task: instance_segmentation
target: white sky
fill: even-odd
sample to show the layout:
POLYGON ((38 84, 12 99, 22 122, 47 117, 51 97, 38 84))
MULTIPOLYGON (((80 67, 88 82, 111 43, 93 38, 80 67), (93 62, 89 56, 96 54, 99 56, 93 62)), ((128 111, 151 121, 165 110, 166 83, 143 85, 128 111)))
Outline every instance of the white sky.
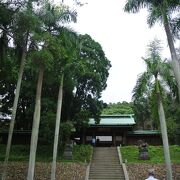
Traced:
POLYGON ((165 33, 162 26, 156 25, 150 30, 146 22, 147 13, 145 9, 136 14, 129 14, 124 12, 123 10, 126 0, 86 0, 87 4, 83 6, 78 8, 78 22, 72 26, 76 31, 82 34, 88 34, 96 41, 100 43, 107 57, 111 62, 112 67, 111 67, 106 89, 102 94, 102 100, 107 103, 114 102, 131 101, 132 91, 137 79, 137 75, 144 71, 145 67, 141 58, 141 57, 145 55, 147 47, 150 41, 154 40, 155 37, 162 41, 163 45, 165 49, 163 52, 163 57, 169 58, 170 57, 166 39, 165 33))

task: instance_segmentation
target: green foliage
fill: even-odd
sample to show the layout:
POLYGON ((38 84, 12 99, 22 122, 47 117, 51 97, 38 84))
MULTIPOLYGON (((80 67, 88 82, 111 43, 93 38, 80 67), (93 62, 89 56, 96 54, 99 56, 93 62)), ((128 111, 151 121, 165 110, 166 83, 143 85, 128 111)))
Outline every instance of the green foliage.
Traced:
POLYGON ((55 113, 49 112, 48 111, 45 115, 43 112, 40 124, 39 135, 39 143, 41 144, 44 143, 42 144, 46 143, 45 144, 49 143, 47 144, 52 144, 54 139, 54 134, 55 124, 55 120, 56 118, 55 113))
POLYGON ((136 1, 128 0, 125 5, 124 10, 125 12, 132 13, 137 13, 142 9, 146 7, 149 13, 147 17, 147 23, 150 27, 154 26, 156 22, 160 22, 161 24, 166 23, 168 22, 166 21, 170 21, 171 27, 174 37, 178 37, 179 39, 179 34, 177 33, 179 29, 179 17, 178 19, 179 14, 178 13, 180 9, 179 2, 179 0, 169 0, 163 1, 165 0, 160 1, 156 1, 152 0, 148 1, 144 0, 140 0, 136 1), (173 17, 172 15, 173 13, 173 17))
MULTIPOLYGON (((80 162, 90 162, 90 161, 92 154, 92 150, 93 152, 92 146, 88 145, 76 145, 74 146, 73 147, 73 161, 80 162)), ((28 161, 29 157, 29 153, 30 149, 29 145, 12 145, 12 150, 10 156, 10 161, 28 161)), ((36 158, 38 162, 48 162, 52 161, 53 146, 47 145, 38 145, 37 150, 37 154, 36 158)), ((5 145, 0 145, 0 161, 4 161, 4 159, 6 147, 5 145)), ((62 158, 61 159, 60 154, 59 152, 58 160, 63 161, 67 161, 62 158)), ((62 149, 62 147, 59 148, 62 149)))
POLYGON ((0 56, 0 84, 1 82, 0 95, 2 99, 0 112, 2 112, 10 115, 15 91, 18 71, 23 52, 25 52, 27 60, 25 66, 17 112, 15 128, 20 129, 28 130, 32 129, 32 123, 35 101, 36 86, 38 71, 36 64, 43 65, 45 69, 43 81, 41 109, 40 141, 44 143, 51 143, 54 136, 54 128, 57 97, 60 81, 63 73, 64 75, 63 100, 61 117, 62 122, 60 141, 63 145, 70 135, 70 129, 67 124, 62 124, 70 121, 78 128, 87 125, 87 121, 90 116, 98 120, 102 107, 103 102, 99 100, 101 96, 101 92, 105 89, 108 76, 108 72, 111 66, 109 61, 105 55, 100 44, 92 39, 89 35, 80 35, 66 27, 62 27, 62 23, 76 21, 77 12, 63 5, 57 7, 46 1, 26 1, 22 0, 21 3, 16 3, 12 5, 10 1, 5 6, 3 2, 0 2, 0 14, 2 15, 0 18, 0 49, 3 52, 0 56), (8 43, 8 41, 13 43, 8 43))
POLYGON ((146 71, 138 76, 138 78, 135 86, 133 90, 133 99, 135 114, 136 119, 138 123, 138 126, 144 129, 146 128, 145 124, 148 122, 152 123, 151 124, 151 128, 159 128, 159 123, 158 118, 159 120, 158 109, 158 101, 157 94, 160 94, 161 98, 161 101, 164 103, 168 93, 169 93, 168 87, 170 90, 172 87, 173 78, 174 78, 171 74, 171 67, 167 61, 166 60, 162 61, 160 56, 160 52, 161 48, 160 43, 156 38, 148 47, 148 52, 146 58, 143 58, 144 61, 146 65, 146 71))
MULTIPOLYGON (((10 155, 10 159, 8 160, 13 161, 27 161, 29 160, 29 156, 30 146, 28 145, 12 145, 11 153, 10 155)), ((37 161, 51 161, 52 159, 52 146, 43 145, 39 145, 37 148, 37 161)), ((6 147, 5 145, 0 145, 0 161, 4 161, 4 159, 6 147)))
POLYGON ((134 114, 133 107, 132 103, 129 103, 124 101, 124 102, 113 103, 107 104, 107 106, 103 109, 102 114, 105 115, 111 115, 126 114, 134 114))
POLYGON ((74 119, 76 120, 74 124, 75 124, 75 126, 79 127, 77 126, 81 127, 84 126, 84 127, 88 126, 89 119, 90 115, 89 111, 85 110, 81 110, 78 114, 77 113, 74 119))
POLYGON ((43 64, 46 68, 46 69, 51 70, 53 69, 53 57, 51 53, 47 50, 45 49, 43 49, 39 51, 32 52, 31 57, 35 62, 36 63, 39 65, 39 64, 43 64))
POLYGON ((168 133, 169 141, 174 144, 175 142, 176 144, 175 140, 176 141, 175 139, 176 133, 178 126, 177 122, 175 121, 177 120, 172 118, 174 117, 168 117, 166 122, 167 124, 167 129, 168 133))
POLYGON ((70 136, 72 133, 74 129, 74 127, 72 123, 73 122, 68 121, 66 122, 61 123, 60 128, 60 145, 63 146, 69 141, 70 137, 70 136))
POLYGON ((70 136, 73 129, 73 125, 72 122, 68 121, 69 122, 65 122, 61 124, 62 135, 63 134, 67 135, 65 136, 68 137, 70 136))
POLYGON ((92 146, 88 145, 75 145, 73 148, 73 160, 82 162, 86 162, 89 163, 91 159, 93 150, 92 146))
MULTIPOLYGON (((161 146, 149 146, 148 149, 149 154, 150 158, 149 160, 139 160, 138 157, 139 153, 138 146, 124 146, 126 147, 121 147, 121 152, 123 160, 123 161, 127 160, 128 163, 163 163, 166 161, 164 160, 163 147, 161 146)), ((175 145, 174 146, 170 146, 170 154, 172 163, 180 163, 180 147, 175 145)))
POLYGON ((165 102, 165 107, 167 122, 167 126, 168 136, 171 144, 180 144, 180 130, 179 132, 180 124, 179 118, 180 116, 180 108, 179 104, 174 100, 176 99, 168 98, 167 98, 165 102))

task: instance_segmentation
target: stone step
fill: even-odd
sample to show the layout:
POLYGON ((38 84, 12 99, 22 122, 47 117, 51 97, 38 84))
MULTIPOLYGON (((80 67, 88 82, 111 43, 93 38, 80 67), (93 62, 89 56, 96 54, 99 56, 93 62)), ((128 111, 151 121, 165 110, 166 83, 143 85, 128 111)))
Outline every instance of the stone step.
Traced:
POLYGON ((107 177, 109 178, 104 178, 98 177, 100 178, 96 178, 92 177, 94 178, 89 178, 89 180, 107 180, 105 179, 110 180, 125 180, 123 177, 121 178, 122 177, 112 178, 107 177))
POLYGON ((114 156, 113 158, 109 158, 101 157, 93 157, 92 160, 94 161, 98 160, 99 161, 118 161, 116 158, 119 156, 115 157, 113 154, 112 156, 114 156))
POLYGON ((104 177, 108 178, 107 177, 111 178, 114 177, 112 178, 117 177, 124 177, 122 175, 118 174, 108 174, 110 175, 106 174, 107 175, 101 174, 91 174, 90 177, 97 177, 95 178, 100 177, 104 177))
POLYGON ((107 158, 113 157, 114 155, 117 156, 118 154, 115 153, 112 153, 110 154, 108 153, 108 154, 95 154, 93 155, 94 157, 106 157, 107 158), (113 155, 113 156, 112 156, 113 155))
POLYGON ((118 163, 120 162, 116 160, 112 160, 102 159, 104 160, 99 159, 95 159, 93 160, 92 158, 92 161, 96 163, 96 162, 100 162, 111 163, 118 163))
POLYGON ((124 179, 124 177, 118 176, 93 176, 91 177, 90 175, 89 179, 108 179, 106 180, 113 179, 119 179, 117 180, 121 179, 124 179))
POLYGON ((90 169, 89 174, 89 180, 125 180, 122 168, 119 161, 118 153, 116 148, 112 147, 95 147, 93 153, 93 157, 92 157, 90 169))
POLYGON ((110 178, 116 179, 114 178, 118 179, 122 178, 121 179, 125 178, 122 176, 101 176, 95 175, 93 176, 89 176, 89 180, 90 179, 94 178, 92 179, 96 178, 100 178, 104 179, 102 178, 107 179, 112 179, 110 178))
POLYGON ((118 156, 114 153, 110 154, 105 154, 101 155, 103 154, 100 155, 96 154, 95 153, 94 158, 98 158, 96 157, 101 158, 112 158, 113 157, 114 159, 114 154, 116 156, 118 156))
POLYGON ((122 169, 122 168, 119 164, 118 166, 116 165, 112 165, 108 164, 110 165, 99 164, 97 165, 96 163, 96 165, 89 167, 92 169, 103 168, 107 169, 111 168, 114 169, 115 168, 122 169))
POLYGON ((99 168, 94 169, 96 168, 91 168, 90 171, 91 172, 106 171, 105 172, 117 171, 121 171, 123 169, 117 168, 109 168, 97 167, 99 168))
POLYGON ((95 159, 93 160, 92 158, 92 161, 96 163, 97 162, 111 163, 113 164, 114 163, 119 163, 119 161, 115 160, 111 160, 113 161, 104 159, 103 160, 99 159, 95 159))
POLYGON ((113 157, 115 155, 117 156, 118 154, 117 155, 115 153, 111 153, 111 154, 94 154, 94 157, 104 158, 105 157, 105 158, 110 158, 113 157), (113 155, 113 156, 112 156, 113 155))
POLYGON ((95 158, 96 156, 100 157, 104 157, 104 155, 108 156, 106 157, 111 157, 111 155, 116 155, 116 153, 114 153, 108 154, 110 153, 106 154, 94 154, 95 158))
POLYGON ((107 180, 112 179, 124 179, 124 177, 118 176, 90 176, 89 179, 109 179, 107 180))
POLYGON ((123 169, 117 166, 112 166, 114 167, 108 166, 99 166, 101 165, 97 166, 94 168, 90 168, 94 170, 99 169, 106 169, 104 170, 111 169, 109 170, 114 169, 121 169, 119 170, 123 169))
MULTIPOLYGON (((95 168, 102 167, 107 169, 108 168, 119 168, 120 170, 120 165, 119 164, 117 165, 113 165, 107 164, 95 163, 97 164, 93 165, 95 168)), ((91 167, 92 169, 94 168, 92 167, 91 167)))
POLYGON ((95 176, 105 176, 105 177, 109 176, 107 177, 111 176, 109 177, 118 176, 124 176, 120 174, 122 173, 120 171, 109 173, 111 172, 107 173, 103 171, 98 171, 100 172, 90 172, 90 177, 95 176), (113 174, 115 173, 118 175, 113 174))
POLYGON ((98 171, 100 172, 89 172, 91 173, 90 176, 96 175, 101 176, 123 176, 119 173, 121 172, 119 171, 112 172, 110 173, 111 172, 107 173, 103 171, 98 171))
POLYGON ((92 168, 91 167, 90 172, 93 171, 99 171, 103 170, 107 172, 114 170, 115 172, 116 170, 120 171, 123 169, 119 167, 111 167, 113 168, 105 167, 98 167, 96 168, 92 168))
POLYGON ((110 154, 106 155, 102 154, 104 155, 98 155, 96 154, 92 157, 94 158, 98 158, 96 157, 101 158, 114 158, 114 156, 118 156, 114 153, 113 153, 109 155, 110 154))

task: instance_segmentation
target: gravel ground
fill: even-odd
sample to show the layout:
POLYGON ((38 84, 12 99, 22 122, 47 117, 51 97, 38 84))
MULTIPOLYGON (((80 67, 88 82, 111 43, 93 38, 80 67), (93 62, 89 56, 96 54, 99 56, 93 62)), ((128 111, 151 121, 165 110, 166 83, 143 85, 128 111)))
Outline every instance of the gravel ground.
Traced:
MULTIPOLYGON (((146 164, 142 163, 144 164, 127 164, 127 169, 129 174, 130 180, 145 180, 147 178, 148 174, 148 169, 154 168, 155 170, 155 177, 160 180, 165 180, 165 165, 159 164, 146 164)), ((180 180, 180 164, 173 164, 173 180, 180 180)))
MULTIPOLYGON (((165 166, 160 164, 146 164, 142 163, 144 164, 127 164, 127 169, 129 174, 130 180, 145 180, 147 177, 148 173, 148 169, 154 168, 155 170, 156 178, 160 180, 165 180, 165 166)), ((57 163, 57 180, 84 180, 85 178, 86 169, 87 165, 82 163, 83 164, 75 163, 57 163)), ((24 162, 10 162, 8 168, 8 175, 7 180, 26 180, 26 179, 28 164, 24 162)), ((51 167, 50 163, 44 163, 40 162, 42 163, 36 163, 35 176, 35 180, 49 180, 50 178, 50 171, 51 167)), ((174 164, 173 167, 173 176, 174 176, 173 180, 180 180, 180 164, 174 164)), ((2 171, 2 163, 0 163, 0 175, 2 171)))
MULTIPOLYGON (((84 180, 85 178, 85 174, 87 165, 86 164, 72 163, 57 163, 57 180, 84 180)), ((28 164, 24 162, 10 162, 8 168, 8 176, 6 180, 26 180, 28 164)), ((49 180, 50 178, 51 163, 44 163, 40 162, 42 163, 36 163, 35 176, 34 180, 49 180)), ((0 175, 2 172, 2 163, 0 163, 0 175)))

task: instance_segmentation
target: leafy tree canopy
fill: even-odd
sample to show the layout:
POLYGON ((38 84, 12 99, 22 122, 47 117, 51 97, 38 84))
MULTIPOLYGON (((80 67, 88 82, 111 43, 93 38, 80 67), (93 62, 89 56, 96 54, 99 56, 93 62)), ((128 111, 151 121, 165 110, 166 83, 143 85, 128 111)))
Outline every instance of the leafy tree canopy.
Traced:
POLYGON ((121 104, 121 102, 115 103, 110 103, 105 105, 105 108, 103 108, 102 115, 111 115, 126 114, 134 114, 133 108, 133 104, 131 102, 129 103, 125 101, 124 100, 121 104))

